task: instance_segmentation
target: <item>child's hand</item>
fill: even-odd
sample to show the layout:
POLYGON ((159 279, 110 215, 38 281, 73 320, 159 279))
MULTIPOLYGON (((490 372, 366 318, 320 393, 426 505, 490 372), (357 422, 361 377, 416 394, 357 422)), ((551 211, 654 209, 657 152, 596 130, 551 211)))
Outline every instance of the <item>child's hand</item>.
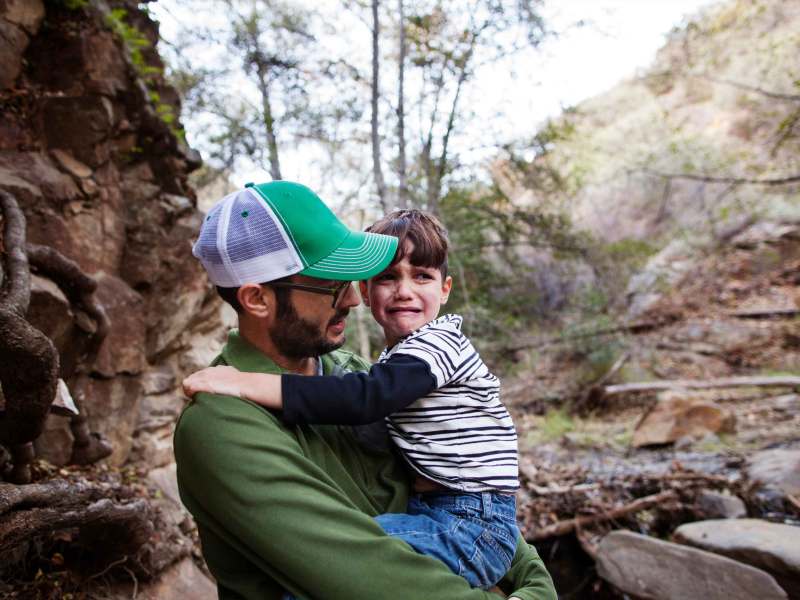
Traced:
POLYGON ((183 392, 190 397, 199 392, 207 392, 215 394, 233 396, 245 398, 241 390, 241 386, 243 379, 243 373, 233 367, 225 366, 217 366, 203 369, 190 375, 182 381, 183 392))

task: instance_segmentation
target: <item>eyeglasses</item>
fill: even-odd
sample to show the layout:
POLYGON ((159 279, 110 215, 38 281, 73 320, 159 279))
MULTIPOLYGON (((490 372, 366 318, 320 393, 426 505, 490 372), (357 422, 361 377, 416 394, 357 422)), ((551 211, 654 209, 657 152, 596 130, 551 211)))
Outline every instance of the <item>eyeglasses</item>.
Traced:
POLYGON ((291 282, 269 282, 265 284, 275 287, 295 289, 319 294, 330 295, 333 297, 332 308, 336 308, 340 299, 344 296, 344 292, 350 287, 352 281, 343 281, 338 285, 331 287, 315 286, 291 282))

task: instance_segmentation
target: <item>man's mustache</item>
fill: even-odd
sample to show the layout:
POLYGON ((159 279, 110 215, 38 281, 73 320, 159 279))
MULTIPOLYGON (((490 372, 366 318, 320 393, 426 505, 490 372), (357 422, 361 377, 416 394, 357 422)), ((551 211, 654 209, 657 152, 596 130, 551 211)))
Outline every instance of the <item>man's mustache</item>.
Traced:
POLYGON ((331 319, 330 319, 328 324, 329 326, 345 318, 349 315, 349 309, 337 309, 337 311, 331 319))

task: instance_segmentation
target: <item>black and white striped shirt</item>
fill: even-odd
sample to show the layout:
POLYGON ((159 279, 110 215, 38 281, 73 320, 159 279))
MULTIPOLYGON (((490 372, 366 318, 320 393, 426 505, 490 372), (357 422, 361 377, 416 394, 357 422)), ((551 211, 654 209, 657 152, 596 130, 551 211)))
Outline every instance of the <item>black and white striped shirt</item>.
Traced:
POLYGON ((462 317, 448 314, 430 322, 382 353, 378 362, 385 362, 398 355, 410 356, 426 362, 434 378, 436 390, 387 417, 390 435, 410 465, 420 474, 449 488, 470 492, 494 490, 513 493, 518 487, 517 438, 511 417, 499 398, 499 380, 488 369, 469 340, 461 331, 462 317))
POLYGON ((488 369, 461 330, 462 318, 456 315, 446 315, 428 323, 384 352, 368 373, 348 373, 338 377, 282 374, 283 419, 289 424, 367 424, 386 417, 389 434, 411 467, 421 475, 451 489, 468 492, 487 491, 514 492, 518 487, 517 440, 512 420, 499 398, 499 381, 488 369))

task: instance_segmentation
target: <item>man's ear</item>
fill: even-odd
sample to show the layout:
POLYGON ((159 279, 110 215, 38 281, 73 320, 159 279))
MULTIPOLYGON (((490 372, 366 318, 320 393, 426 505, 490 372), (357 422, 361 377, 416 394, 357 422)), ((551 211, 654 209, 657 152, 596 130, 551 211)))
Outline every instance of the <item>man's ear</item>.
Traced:
POLYGON ((367 280, 362 280, 358 282, 359 289, 362 299, 365 306, 369 307, 368 283, 367 280))
POLYGON ((451 290, 453 281, 451 276, 447 276, 444 280, 442 284, 442 289, 441 304, 446 304, 451 290))
POLYGON ((261 318, 270 316, 275 314, 276 301, 274 291, 268 286, 264 286, 257 284, 245 284, 239 287, 237 294, 237 298, 244 311, 250 315, 261 318))

